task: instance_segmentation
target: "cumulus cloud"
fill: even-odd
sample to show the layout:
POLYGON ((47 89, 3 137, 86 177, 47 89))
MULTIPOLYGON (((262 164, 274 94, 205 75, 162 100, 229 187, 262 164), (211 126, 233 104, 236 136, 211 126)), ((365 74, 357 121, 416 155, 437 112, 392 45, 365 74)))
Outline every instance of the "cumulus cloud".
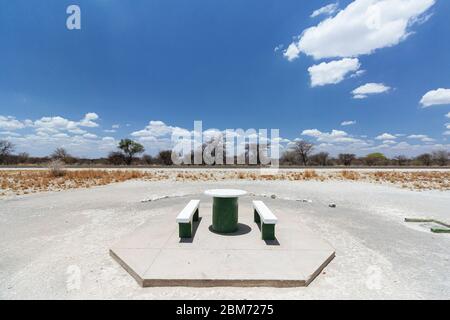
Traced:
POLYGON ((96 113, 87 113, 85 116, 79 123, 80 126, 89 127, 98 127, 98 124, 94 121, 100 118, 98 116, 96 113))
POLYGON ((450 118, 450 112, 446 114, 445 117, 450 118))
POLYGON ((153 121, 152 119, 144 129, 137 131, 133 132, 131 136, 137 137, 143 140, 153 140, 157 138, 163 137, 167 137, 171 136, 174 131, 179 131, 177 132, 183 133, 190 134, 190 132, 182 128, 170 126, 161 121, 153 121))
POLYGON ((390 87, 385 85, 382 83, 367 83, 357 88, 352 91, 353 97, 355 99, 364 99, 368 97, 369 95, 378 94, 386 92, 390 90, 390 87))
POLYGON ((396 136, 388 133, 384 133, 380 135, 375 138, 375 139, 380 140, 392 140, 396 139, 396 136))
POLYGON ((311 87, 322 86, 328 84, 336 84, 344 80, 345 76, 356 71, 360 68, 360 64, 358 59, 343 58, 345 59, 328 62, 323 62, 317 65, 314 65, 308 68, 311 80, 311 87))
POLYGON ((338 3, 331 3, 314 11, 310 16, 312 18, 322 15, 331 15, 335 13, 337 11, 338 7, 338 3))
POLYGON ((295 43, 291 43, 288 47, 283 53, 284 57, 289 61, 292 61, 298 57, 300 53, 300 51, 295 43))
POLYGON ((0 116, 0 128, 9 129, 6 131, 2 131, 3 135, 17 146, 17 152, 25 151, 35 155, 42 156, 47 155, 57 147, 65 147, 70 152, 75 155, 87 156, 96 155, 103 155, 100 151, 108 151, 112 150, 112 146, 100 139, 97 135, 88 132, 81 128, 93 128, 98 126, 97 120, 99 119, 98 115, 94 112, 85 114, 81 120, 72 120, 59 116, 45 116, 36 120, 19 120, 10 116, 0 116), (21 130, 20 134, 15 131, 21 130))
POLYGON ((431 142, 435 141, 435 140, 431 138, 426 135, 420 134, 414 134, 410 135, 406 138, 413 139, 417 139, 423 142, 431 142))
POLYGON ((435 0, 355 0, 334 16, 324 20, 317 25, 304 30, 297 40, 291 43, 284 53, 285 57, 290 61, 298 57, 301 52, 316 59, 343 57, 355 57, 361 55, 373 53, 375 50, 396 45, 408 37, 411 33, 411 26, 424 21, 420 17, 435 4, 435 0))
POLYGON ((320 130, 316 129, 308 129, 302 131, 301 135, 306 136, 312 137, 316 139, 320 142, 331 143, 352 143, 363 142, 362 140, 349 136, 347 132, 340 130, 336 130, 334 129, 330 132, 321 132, 320 130))
POLYGON ((38 131, 51 133, 55 133, 59 131, 68 131, 75 134, 83 134, 87 132, 79 127, 89 127, 91 128, 98 127, 98 124, 94 121, 99 118, 97 114, 93 113, 87 113, 84 118, 79 121, 75 121, 64 118, 60 116, 44 117, 29 124, 29 126, 33 127, 38 131))
MULTIPOLYGON (((439 88, 439 89, 428 91, 422 98, 420 102, 423 108, 428 107, 435 105, 439 105, 450 104, 450 89, 439 88)), ((450 113, 446 115, 449 116, 450 113)))
POLYGON ((24 128, 27 125, 23 122, 18 120, 14 117, 10 116, 1 116, 0 114, 0 129, 9 130, 16 130, 24 128))
POLYGON ((341 124, 341 126, 347 126, 356 124, 356 121, 352 120, 348 120, 350 121, 343 121, 341 124))

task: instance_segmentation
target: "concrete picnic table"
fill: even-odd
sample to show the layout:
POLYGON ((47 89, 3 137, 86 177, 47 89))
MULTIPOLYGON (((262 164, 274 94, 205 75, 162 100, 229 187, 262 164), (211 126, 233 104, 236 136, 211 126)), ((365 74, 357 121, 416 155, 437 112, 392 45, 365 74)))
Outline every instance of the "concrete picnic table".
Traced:
POLYGON ((238 198, 248 193, 244 190, 232 189, 213 189, 211 190, 206 190, 205 194, 213 197, 213 209, 212 226, 213 230, 222 233, 231 233, 236 231, 238 227, 238 198))

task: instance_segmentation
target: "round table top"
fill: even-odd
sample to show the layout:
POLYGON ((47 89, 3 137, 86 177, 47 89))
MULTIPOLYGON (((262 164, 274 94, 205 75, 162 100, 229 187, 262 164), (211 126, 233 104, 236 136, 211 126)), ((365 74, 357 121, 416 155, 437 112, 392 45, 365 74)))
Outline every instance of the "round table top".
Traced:
POLYGON ((205 193, 207 195, 215 197, 224 198, 235 198, 247 194, 247 191, 236 189, 214 189, 210 190, 206 190, 205 193))

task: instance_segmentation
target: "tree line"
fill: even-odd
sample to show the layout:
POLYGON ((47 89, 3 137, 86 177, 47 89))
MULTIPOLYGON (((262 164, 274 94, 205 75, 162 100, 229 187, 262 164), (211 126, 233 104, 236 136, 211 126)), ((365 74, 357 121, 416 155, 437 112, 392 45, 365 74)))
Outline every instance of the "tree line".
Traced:
MULTIPOLYGON (((351 153, 342 153, 334 157, 327 152, 320 152, 314 153, 315 145, 310 142, 302 140, 295 142, 292 147, 283 153, 280 158, 280 165, 285 166, 446 166, 450 164, 449 158, 450 152, 445 150, 438 150, 431 153, 424 153, 415 157, 408 157, 404 155, 399 155, 389 158, 383 154, 378 152, 359 157, 351 153)), ((4 140, 0 140, 0 165, 43 165, 53 160, 56 160, 68 165, 112 165, 116 166, 139 165, 158 165, 167 166, 172 165, 172 154, 171 150, 162 150, 156 156, 146 155, 144 146, 137 142, 129 139, 122 139, 117 146, 117 150, 109 153, 107 157, 94 159, 78 158, 71 155, 62 147, 55 149, 53 153, 46 157, 33 157, 26 153, 14 154, 15 146, 11 142, 4 140)), ((255 149, 246 144, 245 151, 245 156, 248 160, 251 150, 259 150, 260 146, 258 144, 255 149)), ((258 156, 256 165, 260 165, 260 160, 258 156)), ((203 145, 203 151, 206 147, 207 143, 203 145)))

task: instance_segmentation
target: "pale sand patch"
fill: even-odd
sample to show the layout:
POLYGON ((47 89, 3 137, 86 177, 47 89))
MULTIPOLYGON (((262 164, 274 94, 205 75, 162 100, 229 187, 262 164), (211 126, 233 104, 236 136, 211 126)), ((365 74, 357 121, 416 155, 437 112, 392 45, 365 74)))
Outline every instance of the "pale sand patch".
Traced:
MULTIPOLYGON (((168 299, 230 299, 292 299, 343 298, 380 299, 405 298, 422 299, 427 298, 450 299, 450 281, 448 275, 450 235, 428 233, 415 230, 403 222, 404 217, 430 216, 449 222, 450 193, 446 191, 413 191, 377 184, 347 181, 259 181, 226 180, 222 181, 179 182, 175 181, 131 181, 93 188, 35 194, 0 200, 0 299, 36 298, 77 299, 81 298, 168 299), (243 189, 254 195, 275 195, 275 199, 266 198, 272 209, 280 211, 285 208, 292 214, 298 214, 299 220, 336 248, 336 257, 310 286, 305 288, 142 288, 108 255, 108 249, 120 239, 148 221, 175 212, 192 198, 198 196, 203 202, 212 201, 202 195, 205 189, 222 187, 243 189), (74 267, 80 270, 81 280, 79 289, 69 289, 66 282, 72 279, 74 267), (327 207, 330 202, 336 203, 336 208, 327 207), (157 200, 158 196, 177 196, 157 200), (309 199, 313 202, 302 202, 295 199, 309 199), (153 197, 156 201, 140 202, 153 197)), ((251 201, 251 194, 240 201, 251 201)))

